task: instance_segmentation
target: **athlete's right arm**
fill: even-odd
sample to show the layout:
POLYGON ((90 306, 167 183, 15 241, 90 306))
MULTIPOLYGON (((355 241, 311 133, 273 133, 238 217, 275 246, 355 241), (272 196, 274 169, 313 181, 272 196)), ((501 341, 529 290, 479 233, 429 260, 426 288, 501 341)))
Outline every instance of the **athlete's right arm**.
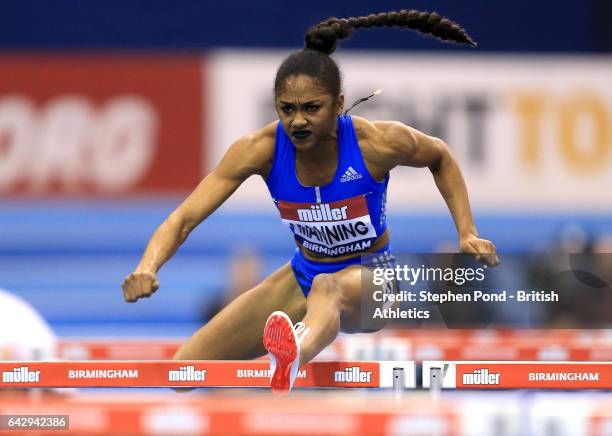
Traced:
POLYGON ((238 140, 230 147, 217 167, 202 180, 196 188, 177 209, 172 212, 153 234, 139 263, 134 272, 127 276, 122 285, 125 301, 134 302, 139 298, 150 297, 158 288, 157 272, 163 264, 173 256, 179 247, 187 238, 191 231, 227 200, 243 181, 252 175, 259 174, 265 177, 270 169, 273 157, 275 140, 276 123, 272 123, 262 129, 238 140))

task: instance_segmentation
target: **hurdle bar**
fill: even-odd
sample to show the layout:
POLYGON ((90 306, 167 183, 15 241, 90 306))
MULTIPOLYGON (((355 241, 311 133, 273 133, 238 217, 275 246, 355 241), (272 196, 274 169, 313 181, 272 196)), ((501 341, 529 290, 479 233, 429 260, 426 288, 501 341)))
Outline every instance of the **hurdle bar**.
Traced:
POLYGON ((577 389, 612 389, 612 362, 529 361, 423 361, 423 387, 429 389, 434 393, 442 388, 463 389, 562 389, 566 390, 577 389))
MULTIPOLYGON (((265 360, 253 361, 148 361, 24 361, 0 362, 0 372, 2 376, 0 388, 68 388, 123 387, 269 387, 270 373, 270 362, 265 360)), ((416 387, 415 361, 356 361, 330 362, 319 361, 306 364, 298 371, 295 387, 330 388, 386 388, 403 389, 416 387)))

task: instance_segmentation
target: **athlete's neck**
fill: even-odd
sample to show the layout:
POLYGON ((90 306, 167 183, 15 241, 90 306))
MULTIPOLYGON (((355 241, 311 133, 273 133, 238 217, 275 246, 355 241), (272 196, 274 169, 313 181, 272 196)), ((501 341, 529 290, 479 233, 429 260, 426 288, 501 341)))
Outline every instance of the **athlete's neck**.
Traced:
POLYGON ((328 163, 337 159, 338 138, 335 133, 329 135, 316 145, 307 150, 296 150, 296 158, 304 167, 317 167, 324 163, 328 163))

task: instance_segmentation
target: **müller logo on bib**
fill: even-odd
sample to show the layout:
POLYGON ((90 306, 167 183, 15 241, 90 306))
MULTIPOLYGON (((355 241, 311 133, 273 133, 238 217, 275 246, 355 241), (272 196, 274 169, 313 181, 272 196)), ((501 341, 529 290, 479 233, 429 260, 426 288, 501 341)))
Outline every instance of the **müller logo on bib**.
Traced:
POLYGON ((287 224, 299 243, 307 249, 317 253, 333 256, 363 251, 371 246, 373 238, 377 236, 370 217, 365 196, 361 195, 356 197, 329 203, 295 203, 279 201, 278 205, 283 223, 287 224))

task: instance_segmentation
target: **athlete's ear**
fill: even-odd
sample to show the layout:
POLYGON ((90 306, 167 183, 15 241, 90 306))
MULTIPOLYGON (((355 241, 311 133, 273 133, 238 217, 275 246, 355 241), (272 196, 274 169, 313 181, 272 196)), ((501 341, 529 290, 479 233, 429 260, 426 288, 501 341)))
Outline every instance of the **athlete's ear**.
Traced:
POLYGON ((344 95, 340 95, 337 100, 337 104, 336 113, 339 115, 343 113, 344 107, 344 95))

